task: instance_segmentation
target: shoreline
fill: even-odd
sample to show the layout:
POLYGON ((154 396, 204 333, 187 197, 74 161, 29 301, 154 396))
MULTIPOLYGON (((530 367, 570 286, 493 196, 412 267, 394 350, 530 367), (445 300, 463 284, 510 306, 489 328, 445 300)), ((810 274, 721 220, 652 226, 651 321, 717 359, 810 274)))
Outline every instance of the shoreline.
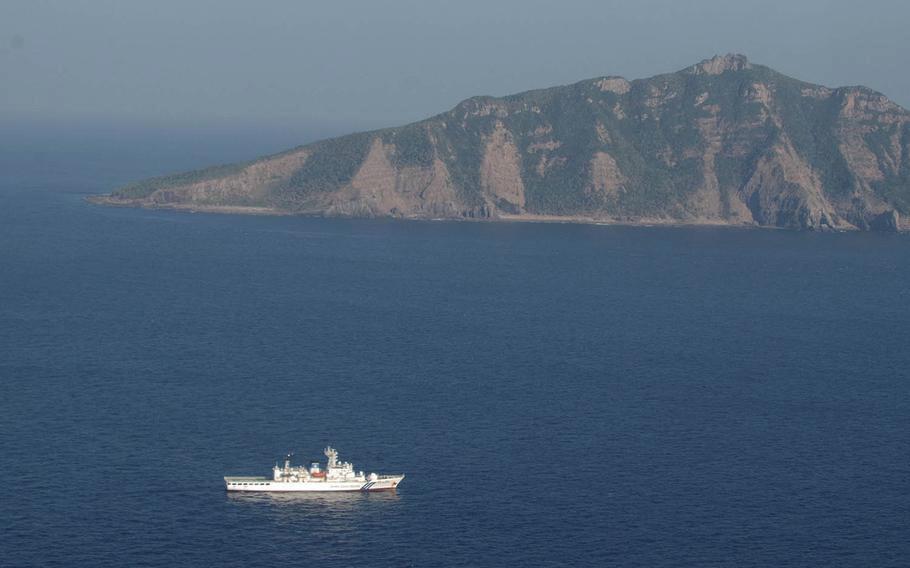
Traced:
POLYGON ((230 206, 187 204, 154 204, 137 200, 112 200, 106 193, 84 197, 85 201, 94 205, 124 208, 129 208, 153 210, 166 210, 193 213, 209 213, 268 216, 294 216, 295 213, 268 207, 254 206, 230 206))
MULTIPOLYGON (((85 201, 94 205, 125 208, 172 211, 191 213, 206 213, 236 215, 275 216, 292 216, 321 218, 368 219, 392 219, 416 221, 439 221, 462 222, 569 224, 630 227, 707 228, 778 230, 788 230, 787 227, 760 225, 753 223, 730 223, 722 220, 702 219, 690 220, 647 218, 628 220, 582 216, 530 215, 512 215, 506 214, 488 218, 433 217, 419 216, 394 216, 390 215, 369 217, 326 215, 317 211, 306 211, 294 212, 263 206, 231 206, 191 204, 162 204, 150 203, 140 200, 111 200, 109 194, 99 194, 85 197, 85 201)), ((864 232, 854 227, 841 227, 819 230, 789 228, 794 231, 837 233, 864 232)), ((910 232, 910 224, 903 224, 896 233, 903 234, 910 232)))

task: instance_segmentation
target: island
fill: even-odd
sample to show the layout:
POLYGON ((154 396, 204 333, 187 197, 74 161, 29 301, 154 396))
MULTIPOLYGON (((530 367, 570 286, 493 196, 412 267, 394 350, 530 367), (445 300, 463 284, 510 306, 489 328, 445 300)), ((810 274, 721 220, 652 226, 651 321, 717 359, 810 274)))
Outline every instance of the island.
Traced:
POLYGON ((708 59, 680 71, 633 81, 612 75, 503 97, 479 96, 465 100, 447 112, 407 125, 323 140, 259 159, 137 181, 89 200, 100 204, 240 213, 438 219, 567 221, 634 224, 685 224, 772 227, 817 230, 907 230, 910 211, 910 113, 880 93, 861 86, 831 88, 796 80, 734 53, 708 59))

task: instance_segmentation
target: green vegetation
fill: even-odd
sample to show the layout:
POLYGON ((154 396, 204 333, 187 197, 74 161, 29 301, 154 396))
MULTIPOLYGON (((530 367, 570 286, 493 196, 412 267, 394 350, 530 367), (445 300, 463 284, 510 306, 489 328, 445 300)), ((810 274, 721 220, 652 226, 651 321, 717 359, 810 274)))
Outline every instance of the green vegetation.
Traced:
POLYGON ((519 131, 518 147, 522 152, 522 174, 525 181, 527 207, 529 211, 544 214, 571 215, 602 208, 602 200, 590 191, 590 162, 600 145, 595 128, 595 115, 591 104, 587 103, 585 84, 567 86, 561 97, 551 97, 539 113, 530 113, 536 125, 524 125, 520 122, 511 131, 519 131), (528 135, 534 129, 526 127, 539 125, 553 128, 547 137, 561 144, 555 151, 544 151, 546 163, 541 176, 538 172, 541 156, 537 153, 529 153, 525 150, 534 142, 528 135))
POLYGON ((885 174, 885 178, 872 184, 873 189, 882 197, 889 202, 903 215, 910 215, 910 164, 907 164, 910 136, 910 123, 903 125, 902 131, 898 131, 898 125, 894 124, 879 126, 866 134, 864 138, 870 150, 878 157, 879 165, 885 174), (901 163, 900 169, 896 173, 890 170, 887 163, 901 163), (899 142, 898 156, 892 147, 892 139, 895 135, 899 142))
POLYGON ((114 197, 122 199, 141 199, 147 197, 158 190, 188 185, 200 182, 229 176, 240 172, 252 162, 222 165, 171 175, 157 177, 132 183, 117 189, 113 194, 114 197))
POLYGON ((469 207, 478 207, 484 203, 481 193, 480 174, 484 148, 481 141, 483 135, 491 133, 493 128, 493 119, 488 116, 467 120, 463 111, 456 108, 446 117, 444 129, 440 128, 441 136, 439 153, 447 167, 461 199, 469 207))
POLYGON ((277 203, 287 206, 294 206, 311 194, 329 192, 349 183, 366 157, 375 134, 370 132, 365 132, 322 141, 311 146, 311 153, 304 165, 291 176, 285 184, 277 190, 275 197, 277 203))
POLYGON ((239 173, 251 165, 282 157, 298 151, 303 147, 299 146, 276 154, 261 157, 250 161, 215 166, 174 174, 156 177, 131 183, 115 190, 112 194, 115 198, 126 199, 142 199, 148 197, 157 190, 175 188, 206 181, 224 178, 239 173))
POLYGON ((840 108, 843 102, 842 96, 834 95, 824 100, 801 96, 801 89, 812 86, 789 78, 785 78, 778 85, 778 105, 782 120, 784 131, 792 141, 797 152, 819 173, 826 192, 835 197, 842 198, 849 195, 853 188, 853 176, 838 147, 838 138, 836 134, 840 108))
POLYGON ((394 144, 396 149, 393 160, 394 165, 401 167, 411 166, 426 167, 432 166, 434 160, 435 152, 428 133, 429 123, 425 121, 398 128, 386 130, 382 134, 383 143, 394 144))

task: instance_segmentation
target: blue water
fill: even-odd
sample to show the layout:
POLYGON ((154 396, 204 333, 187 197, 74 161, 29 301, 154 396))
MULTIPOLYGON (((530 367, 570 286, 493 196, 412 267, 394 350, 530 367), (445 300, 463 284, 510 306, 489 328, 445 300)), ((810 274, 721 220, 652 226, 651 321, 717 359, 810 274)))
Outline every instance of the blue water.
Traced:
POLYGON ((248 217, 102 208, 84 203, 83 196, 127 180, 249 150, 250 143, 198 153, 199 141, 132 139, 144 151, 106 163, 115 144, 85 143, 75 155, 54 148, 41 159, 6 159, 0 186, 0 566, 171 566, 313 564, 342 566, 661 565, 906 566, 910 550, 910 237, 731 230, 248 217), (314 460, 330 442, 359 469, 408 474, 397 494, 233 497, 224 493, 222 474, 264 474, 287 449, 314 460))

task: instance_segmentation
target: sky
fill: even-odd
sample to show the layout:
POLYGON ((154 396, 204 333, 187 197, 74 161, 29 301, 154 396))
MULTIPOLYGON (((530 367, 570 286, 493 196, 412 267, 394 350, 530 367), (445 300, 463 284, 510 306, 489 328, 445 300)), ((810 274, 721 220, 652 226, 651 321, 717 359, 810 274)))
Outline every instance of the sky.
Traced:
POLYGON ((910 107, 910 32, 910 3, 886 0, 693 1, 486 0, 433 1, 173 0, 130 2, 119 0, 0 0, 0 119, 147 121, 160 124, 200 121, 221 123, 340 124, 373 127, 398 125, 442 112, 473 95, 502 95, 605 75, 621 75, 631 79, 678 70, 716 54, 736 52, 797 78, 830 86, 862 84, 882 92, 903 106, 910 107))

